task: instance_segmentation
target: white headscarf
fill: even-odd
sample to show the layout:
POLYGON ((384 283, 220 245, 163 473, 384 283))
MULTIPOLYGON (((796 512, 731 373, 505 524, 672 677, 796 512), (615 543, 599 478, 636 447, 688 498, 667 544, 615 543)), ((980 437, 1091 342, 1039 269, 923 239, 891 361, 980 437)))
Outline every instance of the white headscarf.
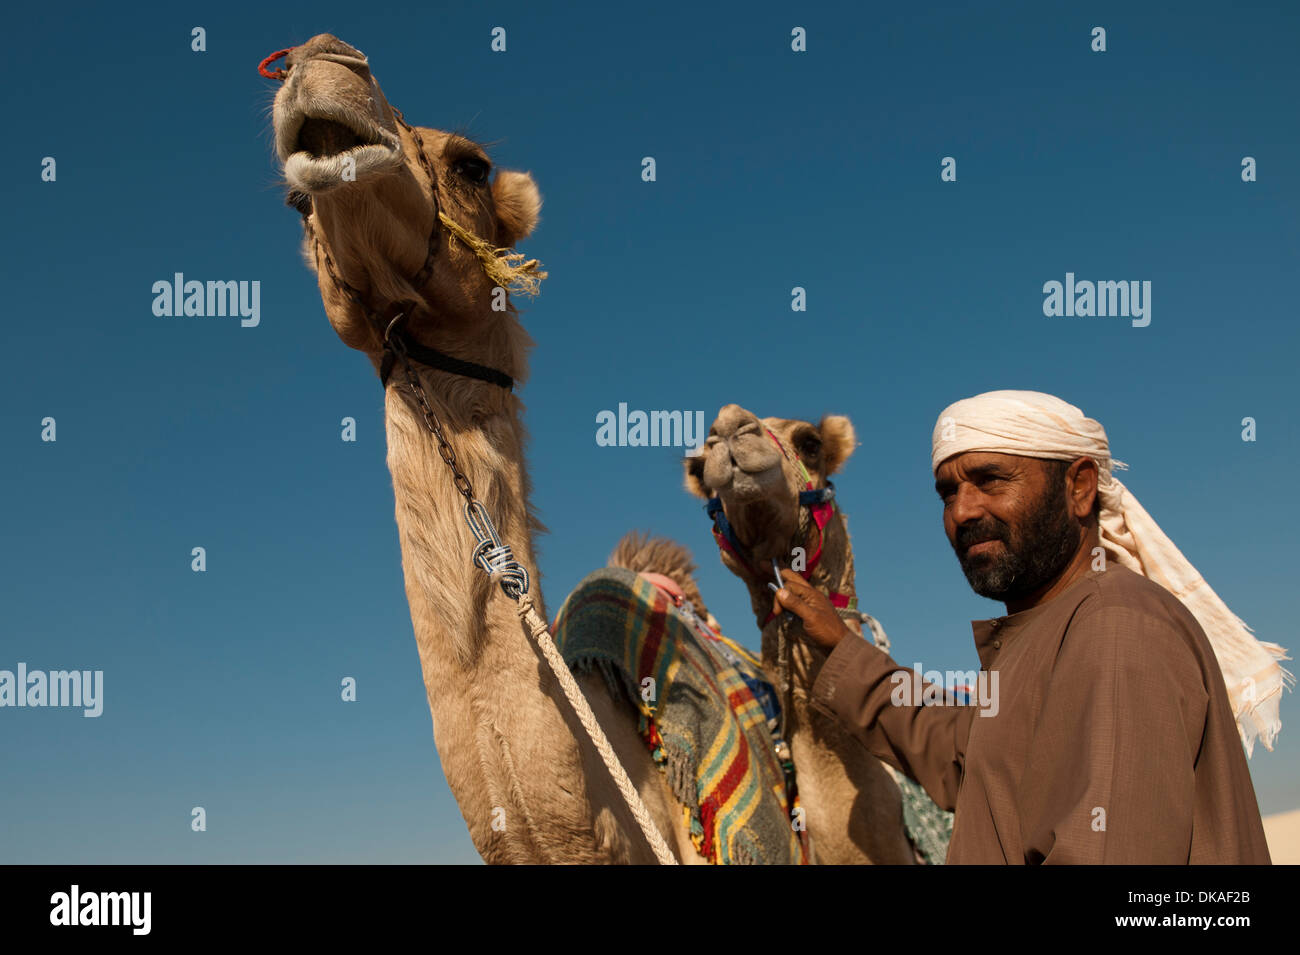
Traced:
POLYGON ((933 432, 932 465, 935 472, 943 461, 956 454, 979 451, 1066 461, 1088 456, 1098 467, 1101 543, 1120 564, 1155 581, 1182 601, 1202 626, 1214 650, 1226 684, 1232 709, 1248 756, 1253 752, 1254 739, 1259 737, 1269 751, 1280 728, 1279 705, 1283 688, 1295 680, 1277 661, 1289 659, 1283 646, 1257 640, 1248 626, 1227 607, 1129 491, 1111 472, 1128 466, 1112 459, 1104 428, 1075 407, 1051 395, 1028 391, 994 391, 956 402, 942 412, 933 432))

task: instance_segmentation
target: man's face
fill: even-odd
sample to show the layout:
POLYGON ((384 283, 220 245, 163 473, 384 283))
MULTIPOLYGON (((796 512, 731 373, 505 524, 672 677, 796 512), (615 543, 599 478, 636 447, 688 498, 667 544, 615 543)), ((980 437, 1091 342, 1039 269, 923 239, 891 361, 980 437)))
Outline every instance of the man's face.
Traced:
POLYGON ((1032 594, 1059 577, 1075 554, 1081 539, 1081 526, 1068 507, 1063 463, 992 452, 966 452, 943 461, 936 474, 936 489, 944 503, 944 528, 965 574, 976 594, 1005 602, 1032 594))

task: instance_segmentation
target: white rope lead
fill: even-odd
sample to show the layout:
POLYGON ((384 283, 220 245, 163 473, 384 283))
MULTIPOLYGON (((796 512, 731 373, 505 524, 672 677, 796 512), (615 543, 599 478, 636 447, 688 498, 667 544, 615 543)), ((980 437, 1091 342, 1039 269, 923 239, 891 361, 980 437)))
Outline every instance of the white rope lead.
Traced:
MULTIPOLYGON (((529 593, 530 576, 527 570, 514 556, 510 548, 500 537, 484 505, 474 497, 471 486, 455 464, 454 452, 448 446, 441 452, 456 477, 457 487, 466 499, 464 516, 477 543, 471 555, 473 563, 489 576, 516 605, 518 613, 556 678, 583 728, 592 742, 660 864, 671 865, 678 864, 614 751, 577 683, 555 645, 545 621, 537 611, 529 593)), ((429 427, 442 444, 446 443, 435 420, 429 427)), ((432 420, 431 411, 425 418, 432 420)))
POLYGON ((546 623, 537 612, 529 595, 525 593, 519 597, 517 607, 520 616, 560 684, 567 699, 600 755, 606 767, 660 863, 664 865, 679 864, 650 815, 649 811, 613 750, 581 690, 554 643, 546 623))

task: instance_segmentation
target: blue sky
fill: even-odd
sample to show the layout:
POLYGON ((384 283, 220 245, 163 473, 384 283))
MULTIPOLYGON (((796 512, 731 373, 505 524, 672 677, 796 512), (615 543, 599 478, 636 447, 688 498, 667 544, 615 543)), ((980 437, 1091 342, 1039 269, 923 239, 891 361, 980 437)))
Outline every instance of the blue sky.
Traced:
MULTIPOLYGON (((1296 412, 1297 145, 1294 58, 1300 14, 1277 6, 1016 4, 873 9, 857 4, 598 5, 456 4, 398 14, 329 0, 309 4, 14 8, 0 89, 11 137, 0 158, 7 228, 0 230, 8 305, 0 355, 5 612, 0 623, 0 667, 103 669, 105 712, 0 709, 0 860, 12 862, 464 862, 478 860, 440 770, 405 600, 376 376, 331 330, 298 249, 298 215, 282 205, 266 116, 274 85, 254 72, 263 55, 328 31, 364 50, 387 96, 412 121, 490 140, 498 166, 531 170, 546 200, 540 228, 523 246, 551 275, 522 318, 538 343, 525 398, 536 503, 551 532, 538 542, 549 611, 634 527, 672 536, 694 549, 704 595, 730 636, 757 643, 743 587, 719 565, 701 506, 681 489, 678 449, 597 447, 595 415, 608 408, 716 410, 733 400, 764 416, 850 415, 863 442, 836 483, 853 532, 861 603, 889 630, 898 660, 940 669, 977 666, 968 620, 1002 612, 970 592, 944 537, 928 464, 931 426, 951 400, 998 387, 1052 391, 1104 423, 1128 486, 1230 606, 1262 636, 1294 649, 1296 412), (261 281, 261 323, 153 316, 151 284, 180 271, 193 278, 261 281), (1077 278, 1152 281, 1152 322, 1043 316, 1043 283, 1077 278), (358 703, 339 702, 342 677, 357 678, 358 703), (339 441, 341 417, 357 418, 359 441, 339 441), (791 27, 807 28, 808 52, 789 51, 791 27), (790 312, 791 287, 807 288, 808 312, 790 312), (207 548, 208 572, 190 572, 191 547, 207 548), (208 831, 190 832, 190 807, 207 809, 208 831), (508 52, 489 51, 492 27, 507 28, 508 52), (956 157, 958 181, 940 182, 941 157, 956 157), (1258 182, 1241 182, 1241 157, 1257 158, 1258 182), (659 180, 641 182, 640 159, 655 156, 659 180), (207 29, 207 52, 190 51, 191 27, 207 29), (1106 27, 1108 51, 1090 51, 1090 30, 1106 27), (43 417, 57 419, 58 442, 39 440, 43 417), (43 156, 56 157, 57 182, 40 181, 43 156), (1240 440, 1244 416, 1257 419, 1258 441, 1240 440)), ((1277 750, 1256 749, 1251 772, 1265 814, 1300 807, 1300 709, 1288 694, 1277 750)))

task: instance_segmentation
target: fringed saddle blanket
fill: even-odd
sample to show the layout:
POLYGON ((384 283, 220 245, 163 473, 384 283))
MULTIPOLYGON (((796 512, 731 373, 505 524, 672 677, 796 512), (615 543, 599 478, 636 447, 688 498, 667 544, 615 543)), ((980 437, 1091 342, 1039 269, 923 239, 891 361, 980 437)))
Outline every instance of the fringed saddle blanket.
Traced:
POLYGON ((807 864, 806 834, 791 821, 799 817, 797 796, 787 800, 785 778, 763 707, 775 699, 756 659, 745 649, 698 626, 654 584, 630 570, 606 567, 587 576, 567 598, 554 627, 556 644, 572 669, 582 672, 599 669, 615 697, 624 696, 639 714, 639 731, 682 807, 697 851, 712 864, 807 864))

